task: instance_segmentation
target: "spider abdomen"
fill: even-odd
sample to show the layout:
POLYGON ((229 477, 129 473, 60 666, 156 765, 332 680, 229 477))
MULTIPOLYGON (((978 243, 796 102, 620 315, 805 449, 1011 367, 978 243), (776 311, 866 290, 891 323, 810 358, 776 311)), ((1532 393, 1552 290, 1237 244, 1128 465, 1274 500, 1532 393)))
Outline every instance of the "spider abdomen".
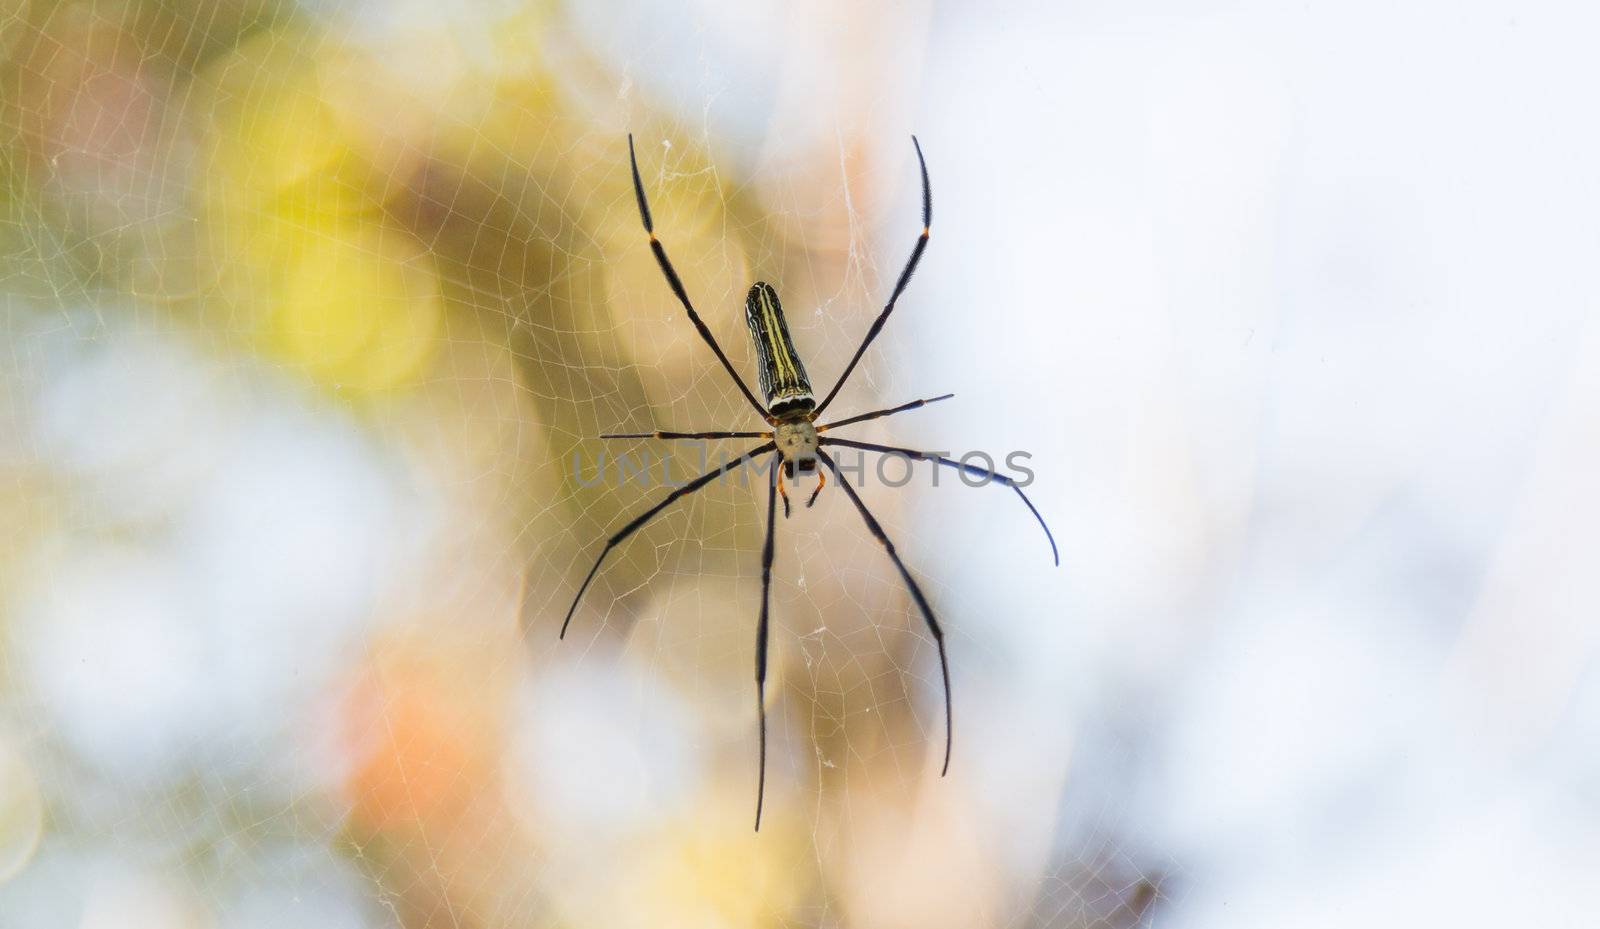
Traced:
POLYGON ((759 380, 771 415, 777 416, 811 410, 815 404, 811 385, 788 330, 777 293, 768 283, 756 282, 748 293, 746 303, 746 319, 757 353, 759 380))

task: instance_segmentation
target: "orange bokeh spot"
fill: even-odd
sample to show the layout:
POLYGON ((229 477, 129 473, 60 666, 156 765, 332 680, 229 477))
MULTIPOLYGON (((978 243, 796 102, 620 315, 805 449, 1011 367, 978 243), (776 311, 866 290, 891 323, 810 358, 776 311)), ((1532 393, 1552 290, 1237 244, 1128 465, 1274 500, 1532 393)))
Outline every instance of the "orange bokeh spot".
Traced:
POLYGON ((393 830, 416 826, 438 826, 452 821, 497 778, 500 732, 496 688, 484 688, 483 677, 465 662, 405 650, 375 656, 349 693, 343 708, 344 735, 354 757, 347 787, 357 820, 374 830, 393 830))

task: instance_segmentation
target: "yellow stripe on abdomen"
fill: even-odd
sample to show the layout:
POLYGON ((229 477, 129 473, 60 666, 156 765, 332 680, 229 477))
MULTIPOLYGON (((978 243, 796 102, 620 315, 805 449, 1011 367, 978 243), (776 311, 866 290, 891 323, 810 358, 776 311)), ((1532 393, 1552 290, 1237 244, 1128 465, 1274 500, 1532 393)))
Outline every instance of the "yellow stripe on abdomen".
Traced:
POLYGON ((774 289, 764 282, 757 282, 749 291, 746 302, 746 319, 758 356, 760 386, 773 413, 814 404, 812 389, 787 327, 779 299, 774 289))

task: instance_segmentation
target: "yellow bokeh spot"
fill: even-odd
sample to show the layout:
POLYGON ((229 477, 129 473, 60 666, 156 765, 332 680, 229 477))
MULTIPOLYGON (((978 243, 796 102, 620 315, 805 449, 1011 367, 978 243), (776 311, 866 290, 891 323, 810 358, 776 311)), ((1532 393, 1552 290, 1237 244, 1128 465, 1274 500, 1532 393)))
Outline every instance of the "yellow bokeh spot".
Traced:
POLYGON ((323 101, 309 87, 290 85, 260 108, 240 118, 239 133, 228 140, 232 143, 224 151, 232 158, 230 179, 257 193, 275 194, 312 180, 318 175, 332 172, 350 153, 336 134, 331 112, 323 101))
POLYGON ((662 842, 651 846, 636 883, 635 901, 648 915, 649 923, 658 926, 754 926, 783 924, 807 890, 812 874, 804 865, 804 847, 793 830, 769 821, 758 834, 750 830, 749 796, 743 791, 720 791, 688 821, 677 821, 661 834, 662 842))
POLYGON ((369 212, 396 188, 386 173, 378 171, 359 153, 357 142, 341 124, 317 63, 306 50, 320 47, 302 32, 290 31, 258 34, 210 70, 203 82, 215 89, 211 148, 204 179, 209 203, 227 210, 274 211, 292 219, 369 212))
POLYGON ((249 333, 323 382, 360 390, 379 390, 408 381, 426 365, 441 319, 439 287, 431 260, 409 235, 382 226, 382 203, 403 188, 394 164, 377 168, 346 116, 364 107, 337 79, 345 72, 327 68, 328 46, 306 27, 292 25, 255 34, 207 68, 195 83, 210 94, 205 104, 207 141, 201 169, 207 285, 215 288, 215 306, 237 330, 249 333))
POLYGON ((337 225, 328 230, 308 231, 307 241, 297 249, 287 272, 273 327, 278 348, 292 361, 305 365, 315 377, 334 386, 372 391, 400 385, 420 375, 431 355, 442 323, 442 298, 433 264, 421 246, 408 235, 393 230, 350 223, 337 225))

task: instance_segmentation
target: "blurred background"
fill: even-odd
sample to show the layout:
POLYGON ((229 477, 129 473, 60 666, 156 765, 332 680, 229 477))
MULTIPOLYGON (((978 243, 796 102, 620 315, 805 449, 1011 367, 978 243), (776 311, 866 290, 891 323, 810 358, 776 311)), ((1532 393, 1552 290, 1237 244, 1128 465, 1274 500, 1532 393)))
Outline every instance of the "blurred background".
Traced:
POLYGON ((1600 332, 1592 256, 1600 242, 1594 10, 1576 3, 768 4, 513 0, 3 0, 0 15, 0 926, 168 929, 760 926, 965 927, 1597 926, 1600 853, 1600 332), (836 490, 778 527, 766 817, 755 835, 756 722, 751 693, 763 491, 728 481, 675 506, 611 558, 559 643, 559 622, 607 534, 666 492, 660 481, 590 483, 603 432, 757 426, 659 277, 638 224, 626 170, 630 130, 662 236, 710 328, 753 384, 740 303, 754 279, 776 284, 815 382, 830 384, 885 298, 920 229, 913 131, 927 152, 935 205, 932 244, 906 299, 834 409, 847 413, 955 391, 954 401, 859 428, 859 438, 945 451, 1031 452, 1034 497, 1062 544, 1060 569, 1011 494, 930 477, 862 491, 929 592, 948 632, 955 705, 954 763, 940 780, 943 722, 936 653, 889 564, 836 490))

